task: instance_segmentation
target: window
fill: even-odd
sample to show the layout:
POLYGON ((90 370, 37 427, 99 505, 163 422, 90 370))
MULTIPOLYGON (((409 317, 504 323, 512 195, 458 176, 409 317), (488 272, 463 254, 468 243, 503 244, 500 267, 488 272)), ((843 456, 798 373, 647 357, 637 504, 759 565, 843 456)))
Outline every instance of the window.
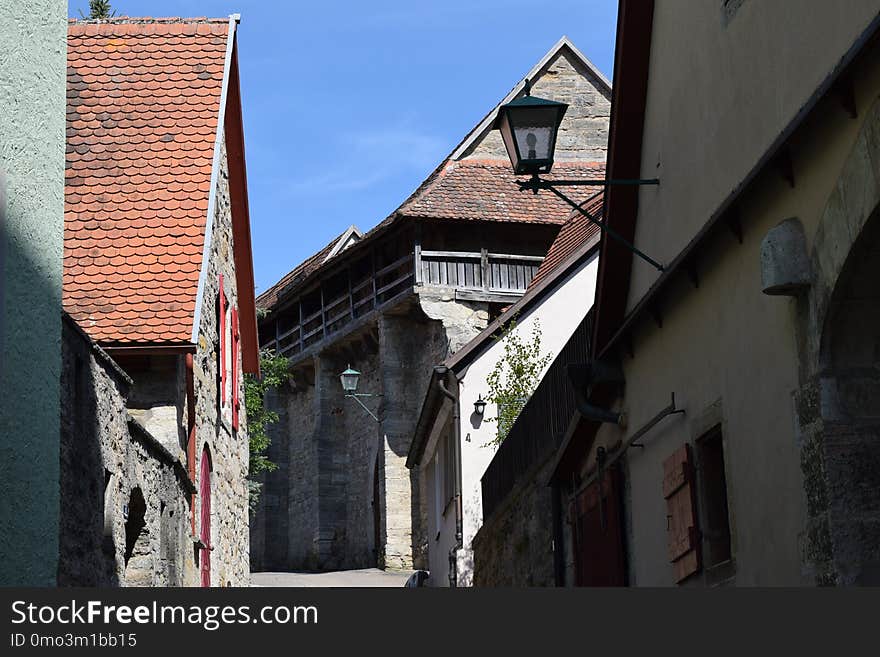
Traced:
POLYGON ((667 538, 668 556, 673 568, 674 582, 679 583, 701 570, 701 548, 696 513, 693 459, 690 445, 686 443, 663 461, 663 493, 667 506, 667 538))
POLYGON ((218 352, 219 403, 222 418, 228 418, 234 431, 238 429, 241 400, 240 395, 240 378, 238 365, 240 349, 240 339, 237 308, 231 304, 225 293, 223 274, 218 274, 218 323, 219 345, 218 352))
POLYGON ((704 561, 707 569, 729 562, 732 556, 726 478, 721 427, 717 427, 696 441, 697 456, 700 478, 700 486, 699 497, 702 514, 704 561))
POLYGON ((667 534, 668 556, 673 568, 675 582, 680 583, 697 573, 704 572, 704 584, 718 584, 732 577, 733 569, 727 490, 721 428, 717 426, 696 440, 693 448, 688 444, 684 444, 664 461, 663 493, 667 503, 667 534))

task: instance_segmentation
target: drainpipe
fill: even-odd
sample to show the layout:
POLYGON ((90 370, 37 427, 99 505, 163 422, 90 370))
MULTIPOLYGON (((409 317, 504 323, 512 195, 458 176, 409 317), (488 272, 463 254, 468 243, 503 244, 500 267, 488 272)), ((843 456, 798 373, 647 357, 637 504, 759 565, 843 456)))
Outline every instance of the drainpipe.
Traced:
MULTIPOLYGON (((439 378, 438 387, 445 396, 453 402, 454 450, 455 483, 456 489, 455 501, 456 519, 456 543, 449 551, 449 581, 452 588, 457 587, 457 553, 463 546, 462 490, 460 411, 459 398, 449 390, 445 384, 444 378, 439 378)), ((449 371, 446 366, 436 366, 435 373, 441 377, 445 377, 449 371)))
MULTIPOLYGON (((196 481, 195 472, 195 456, 196 438, 195 434, 196 422, 196 416, 194 390, 193 357, 192 353, 185 354, 186 372, 187 423, 188 436, 187 447, 187 471, 192 482, 196 481)), ((195 493, 191 493, 190 498, 192 535, 195 536, 196 530, 196 511, 195 507, 196 497, 195 493)))
POLYGON ((554 574, 555 586, 560 587, 565 587, 564 535, 562 511, 562 496, 561 487, 559 481, 555 479, 551 485, 552 507, 552 516, 554 551, 553 559, 554 563, 554 574))

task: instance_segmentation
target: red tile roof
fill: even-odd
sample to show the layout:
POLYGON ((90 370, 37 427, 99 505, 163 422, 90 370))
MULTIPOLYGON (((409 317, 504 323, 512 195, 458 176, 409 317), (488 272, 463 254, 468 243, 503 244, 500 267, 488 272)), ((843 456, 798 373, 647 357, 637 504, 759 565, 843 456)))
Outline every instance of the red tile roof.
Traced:
MULTIPOLYGON (((568 221, 564 224, 550 248, 544 260, 529 285, 529 289, 533 288, 550 275, 583 245, 594 238, 600 231, 599 227, 590 221, 579 212, 574 211, 568 221)), ((581 207, 599 220, 602 216, 604 195, 600 194, 581 207)))
POLYGON ((117 19, 109 22, 70 22, 68 36, 68 95, 63 298, 65 310, 97 341, 107 343, 190 341, 202 255, 228 34, 229 19, 117 19))
MULTIPOLYGON (((508 160, 463 159, 458 161, 448 160, 400 207, 399 212, 404 215, 428 218, 559 224, 564 223, 572 208, 546 191, 535 194, 519 189, 508 160)), ((541 176, 547 180, 604 178, 605 162, 556 162, 551 175, 541 176)), ((582 187, 568 187, 565 193, 578 203, 595 193, 596 188, 582 187)))
POLYGON ((281 278, 278 282, 258 296, 256 300, 257 308, 268 309, 273 307, 284 289, 297 284, 321 267, 334 248, 348 231, 348 229, 335 238, 317 253, 298 265, 291 271, 281 278))

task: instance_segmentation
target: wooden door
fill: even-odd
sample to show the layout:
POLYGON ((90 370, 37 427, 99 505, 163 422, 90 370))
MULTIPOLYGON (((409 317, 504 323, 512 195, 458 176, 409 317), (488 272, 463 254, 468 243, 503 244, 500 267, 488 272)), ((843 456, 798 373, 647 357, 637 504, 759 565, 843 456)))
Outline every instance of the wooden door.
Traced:
POLYGON ((211 468, 209 452, 207 446, 203 450, 200 469, 200 491, 201 509, 200 538, 203 545, 200 557, 201 583, 202 587, 211 587, 211 576, 210 572, 211 566, 210 560, 211 548, 211 468))
POLYGON ((621 475, 618 468, 612 468, 604 474, 603 478, 592 484, 575 499, 572 511, 572 523, 574 538, 575 574, 577 586, 626 586, 626 575, 621 498, 621 475))

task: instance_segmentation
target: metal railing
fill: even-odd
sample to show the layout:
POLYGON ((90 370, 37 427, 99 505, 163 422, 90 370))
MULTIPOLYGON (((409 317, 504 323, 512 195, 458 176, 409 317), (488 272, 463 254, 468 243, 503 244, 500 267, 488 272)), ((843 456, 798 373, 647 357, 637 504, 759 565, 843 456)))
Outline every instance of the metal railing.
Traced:
POLYGON ((576 410, 575 396, 566 371, 569 363, 584 363, 588 358, 593 314, 592 309, 584 318, 555 359, 514 423, 481 479, 483 518, 487 520, 517 486, 521 478, 559 446, 576 410))

